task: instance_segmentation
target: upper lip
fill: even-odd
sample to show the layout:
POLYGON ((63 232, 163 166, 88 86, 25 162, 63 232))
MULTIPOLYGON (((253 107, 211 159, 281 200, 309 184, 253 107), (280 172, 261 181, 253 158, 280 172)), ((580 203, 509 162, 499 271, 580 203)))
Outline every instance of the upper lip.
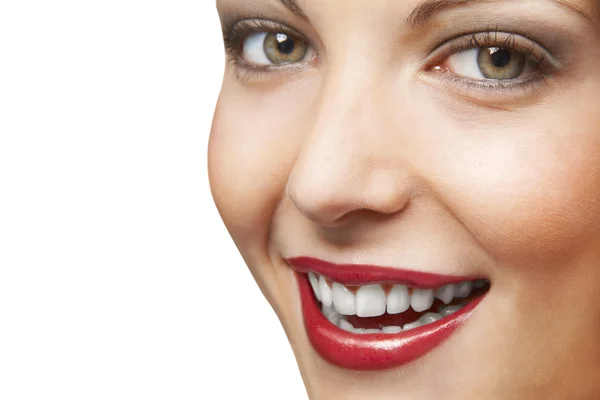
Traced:
POLYGON ((338 264, 311 257, 302 256, 285 259, 289 265, 299 272, 304 273, 313 272, 326 277, 334 281, 344 285, 363 285, 372 283, 395 282, 419 288, 435 288, 449 284, 473 280, 482 279, 480 276, 467 276, 445 275, 417 271, 399 267, 353 264, 338 264))

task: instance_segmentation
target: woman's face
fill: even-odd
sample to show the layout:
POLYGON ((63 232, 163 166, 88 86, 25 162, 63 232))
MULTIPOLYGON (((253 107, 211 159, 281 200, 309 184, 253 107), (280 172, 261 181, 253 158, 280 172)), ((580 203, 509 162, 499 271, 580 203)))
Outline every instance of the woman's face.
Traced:
POLYGON ((210 139, 209 168, 213 196, 227 228, 260 287, 281 320, 294 351, 311 399, 588 399, 600 396, 600 161, 600 43, 597 1, 591 0, 295 0, 217 0, 229 56, 210 139))

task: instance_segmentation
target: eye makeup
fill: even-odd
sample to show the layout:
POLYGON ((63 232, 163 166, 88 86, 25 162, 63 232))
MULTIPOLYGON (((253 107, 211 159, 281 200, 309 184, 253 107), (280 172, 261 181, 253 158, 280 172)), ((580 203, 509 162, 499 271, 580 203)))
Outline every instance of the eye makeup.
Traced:
POLYGON ((228 56, 228 60, 236 70, 239 80, 246 82, 252 79, 261 79, 270 74, 291 73, 296 72, 306 67, 309 63, 313 62, 316 54, 313 47, 307 39, 294 29, 280 22, 263 19, 244 19, 235 23, 225 26, 223 30, 225 48, 228 56), (308 59, 302 59, 301 61, 289 62, 278 64, 273 63, 269 64, 265 63, 258 64, 250 62, 244 55, 245 42, 252 34, 265 33, 269 35, 283 35, 292 42, 300 43, 308 48, 306 52, 314 55, 308 59))
MULTIPOLYGON (((554 74, 561 69, 558 62, 544 46, 526 37, 514 33, 493 31, 486 31, 463 35, 445 42, 437 48, 428 56, 423 69, 425 73, 431 73, 440 78, 446 84, 450 85, 455 89, 457 94, 469 95, 484 100, 493 100, 499 98, 506 102, 512 97, 526 96, 534 93, 551 79, 554 74), (481 79, 475 79, 463 75, 458 71, 453 71, 448 61, 453 57, 471 49, 480 49, 480 51, 494 51, 501 50, 513 57, 519 57, 523 58, 528 73, 523 76, 505 79, 485 79, 482 75, 481 79)), ((477 59, 473 57, 473 63, 477 65, 477 59)))
MULTIPOLYGON (((504 101, 530 96, 546 85, 569 65, 574 56, 568 57, 571 42, 575 39, 570 35, 556 35, 550 34, 548 22, 538 22, 523 28, 522 23, 517 30, 519 18, 500 18, 501 22, 493 25, 486 23, 491 17, 475 20, 470 12, 468 20, 464 14, 460 20, 455 14, 449 19, 457 24, 445 23, 440 29, 425 31, 418 38, 402 44, 416 55, 413 59, 420 58, 424 61, 418 63, 418 75, 430 74, 430 80, 437 80, 448 88, 454 88, 457 94, 485 101, 494 101, 500 98, 504 101), (462 75, 451 68, 447 60, 458 53, 473 50, 501 51, 508 56, 523 58, 528 66, 526 76, 511 76, 507 78, 477 79, 462 75)), ((274 20, 257 17, 231 21, 223 25, 224 40, 229 62, 235 70, 241 83, 262 82, 272 79, 284 81, 293 75, 317 66, 321 58, 313 43, 298 30, 285 23, 274 20), (259 33, 273 41, 273 36, 283 36, 310 49, 310 56, 297 61, 293 60, 283 63, 254 63, 248 60, 254 59, 244 54, 246 39, 259 33)), ((256 45, 252 48, 262 53, 264 46, 256 45)), ((394 44, 400 46, 403 39, 399 38, 394 44)))

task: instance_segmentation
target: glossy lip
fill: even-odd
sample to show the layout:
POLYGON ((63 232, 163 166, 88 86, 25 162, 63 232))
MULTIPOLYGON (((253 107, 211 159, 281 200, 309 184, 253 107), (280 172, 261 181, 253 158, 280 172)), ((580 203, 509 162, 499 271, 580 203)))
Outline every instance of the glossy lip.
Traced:
MULTIPOLYGON (((334 266, 322 274, 342 284, 360 284, 384 281, 398 281, 406 284, 407 279, 393 279, 388 275, 383 275, 384 271, 391 272, 391 268, 352 265, 349 273, 343 272, 344 266, 336 265, 320 260, 304 257, 286 260, 294 267, 301 298, 304 323, 309 340, 317 352, 326 360, 339 367, 356 370, 381 370, 402 366, 424 355, 440 344, 465 322, 485 295, 475 298, 460 310, 435 322, 397 334, 358 334, 345 331, 333 324, 322 314, 309 282, 307 272, 316 272, 320 274, 325 266, 334 266), (358 280, 365 277, 366 281, 358 280), (311 264, 310 269, 306 264, 311 264)), ((412 283, 417 287, 437 286, 432 283, 443 281, 441 285, 470 279, 411 272, 413 271, 399 270, 392 275, 413 277, 412 283)))
POLYGON ((475 276, 453 276, 414 271, 405 269, 370 265, 346 264, 336 264, 314 258, 306 257, 296 257, 285 260, 296 270, 303 273, 314 272, 341 284, 348 285, 363 285, 371 283, 396 282, 409 286, 426 289, 430 288, 435 289, 448 284, 456 283, 466 281, 472 281, 482 278, 475 276))

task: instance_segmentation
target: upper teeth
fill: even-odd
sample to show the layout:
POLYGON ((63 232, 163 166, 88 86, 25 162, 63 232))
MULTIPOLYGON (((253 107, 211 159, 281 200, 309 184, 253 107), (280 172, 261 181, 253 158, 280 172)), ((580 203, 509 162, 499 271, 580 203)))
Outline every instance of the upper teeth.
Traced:
POLYGON ((388 294, 387 299, 387 312, 390 314, 397 314, 405 311, 409 308, 410 304, 408 289, 403 285, 395 285, 388 294))
POLYGON ((467 297, 470 295, 473 290, 473 282, 467 281, 455 284, 455 291, 454 296, 457 297, 462 298, 467 297))
MULTIPOLYGON (((330 285, 323 276, 319 276, 311 272, 308 277, 317 299, 321 301, 324 306, 331 306, 341 315, 357 315, 361 317, 373 317, 383 315, 386 311, 390 314, 396 314, 404 312, 410 307, 419 312, 427 310, 432 306, 435 297, 447 304, 451 303, 454 297, 462 298, 467 297, 473 292, 474 282, 462 282, 455 284, 449 284, 435 290, 429 289, 410 288, 400 284, 393 285, 387 294, 381 284, 369 284, 358 288, 356 294, 344 285, 334 282, 330 285)), ((485 285, 485 281, 477 282, 475 286, 485 285)))
POLYGON ((332 303, 332 292, 323 276, 319 277, 319 282, 318 289, 320 293, 321 302, 326 306, 330 306, 332 303))
POLYGON ((410 299, 411 306, 415 311, 419 312, 424 311, 428 309, 432 306, 434 298, 434 294, 433 290, 429 289, 414 289, 410 299))
MULTIPOLYGON (((361 317, 372 317, 382 315, 385 313, 386 307, 386 295, 384 290, 380 285, 374 284, 359 287, 356 296, 356 314, 361 317)), ((337 299, 333 306, 337 309, 336 305, 338 299, 337 299)))

